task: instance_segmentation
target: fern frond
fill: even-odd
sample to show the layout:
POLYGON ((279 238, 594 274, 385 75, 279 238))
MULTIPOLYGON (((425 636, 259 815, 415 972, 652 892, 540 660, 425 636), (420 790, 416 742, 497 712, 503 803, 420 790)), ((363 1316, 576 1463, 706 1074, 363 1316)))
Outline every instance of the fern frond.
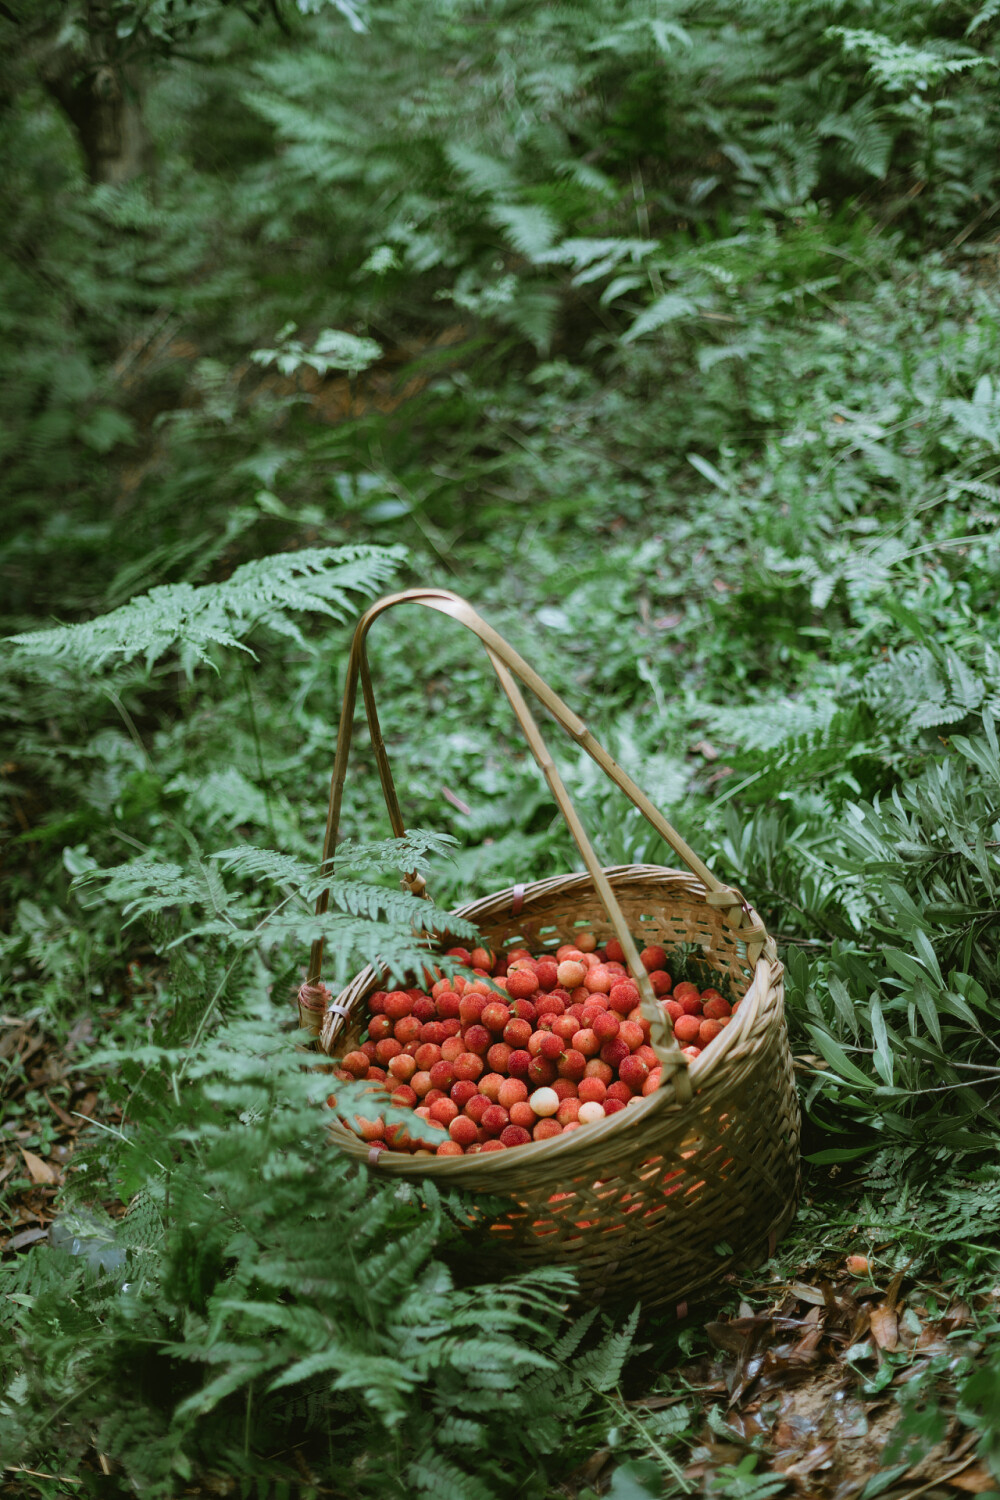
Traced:
POLYGON ((182 584, 162 586, 116 610, 88 622, 10 637, 22 662, 59 661, 95 672, 112 660, 123 662, 144 658, 147 666, 178 646, 186 667, 197 661, 213 666, 208 648, 215 645, 254 654, 244 641, 257 626, 265 626, 307 646, 293 616, 303 613, 319 613, 342 622, 354 608, 351 595, 368 595, 392 575, 405 554, 401 547, 359 547, 310 549, 253 560, 236 569, 227 582, 197 586, 182 584))

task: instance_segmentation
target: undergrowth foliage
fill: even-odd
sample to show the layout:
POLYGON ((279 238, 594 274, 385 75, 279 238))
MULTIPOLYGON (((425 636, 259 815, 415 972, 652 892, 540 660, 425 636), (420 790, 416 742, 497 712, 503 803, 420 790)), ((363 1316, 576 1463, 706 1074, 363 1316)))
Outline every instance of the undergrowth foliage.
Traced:
POLYGON ((93 1195, 103 1180, 130 1202, 125 1218, 116 1223, 90 1210, 66 1213, 78 1254, 55 1248, 29 1258, 7 1284, 1 1422, 4 1457, 83 1456, 93 1444, 119 1462, 139 1493, 168 1498, 193 1474, 253 1475, 260 1456, 297 1447, 353 1494, 510 1494, 512 1479, 529 1494, 620 1377, 634 1327, 593 1337, 594 1310, 567 1330, 564 1313, 573 1277, 554 1269, 461 1290, 439 1252, 457 1239, 465 1209, 432 1188, 374 1184, 330 1148, 321 1121, 327 1077, 307 1070, 270 1017, 243 1002, 241 1013, 198 1046, 142 1048, 122 1070, 130 1120, 119 1137, 91 1150, 75 1193, 93 1195), (504 1434, 530 1410, 530 1428, 512 1455, 504 1434))
MULTIPOLYGON (((393 843, 363 733, 356 736, 328 914, 313 915, 348 623, 386 586, 444 583, 468 595, 583 716, 720 875, 738 882, 778 937, 808 1118, 814 1213, 832 1168, 864 1174, 852 1213, 912 1272, 946 1257, 968 1295, 996 1270, 1000 976, 996 950, 1000 681, 997 630, 1000 309, 996 276, 999 7, 991 0, 742 0, 733 4, 603 0, 461 8, 448 1, 280 6, 228 5, 76 8, 145 30, 130 62, 159 158, 155 182, 87 183, 72 126, 39 79, 38 45, 57 10, 11 3, 0 16, 7 171, 0 185, 3 577, 6 867, 0 958, 4 1008, 61 1041, 94 1030, 76 1056, 123 1115, 87 1128, 47 1243, 5 1258, 0 1273, 0 1453, 59 1474, 109 1455, 122 1491, 171 1496, 189 1481, 303 1482, 290 1450, 353 1494, 543 1495, 620 1426, 619 1383, 634 1329, 565 1321, 570 1282, 550 1273, 470 1290, 464 1202, 396 1190, 347 1170, 322 1134, 324 1080, 294 1052, 290 1002, 311 940, 323 935, 332 984, 376 958, 403 976, 449 907, 493 888, 574 868, 578 858, 482 664, 442 618, 376 628, 369 643, 385 738, 411 835, 393 843), (399 891, 398 872, 425 868, 436 905, 399 891), (174 23, 199 20, 182 47, 174 23)), ((552 739, 567 783, 606 863, 673 859, 632 810, 617 805, 592 763, 552 739)), ((968 1414, 996 1463, 996 1360, 968 1378, 968 1414)), ((6 1121, 29 1151, 51 1146, 50 1103, 31 1087, 6 1121)), ((725 1494, 766 1493, 775 1480, 732 1471, 725 1494)), ((662 1444, 645 1418, 656 1475, 678 1484, 662 1444)))

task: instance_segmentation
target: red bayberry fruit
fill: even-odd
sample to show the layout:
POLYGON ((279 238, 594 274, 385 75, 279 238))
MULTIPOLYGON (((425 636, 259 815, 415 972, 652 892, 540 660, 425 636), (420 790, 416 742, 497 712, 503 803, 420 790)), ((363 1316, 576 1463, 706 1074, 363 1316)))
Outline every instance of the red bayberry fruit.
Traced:
POLYGON ((609 1084, 607 1091, 607 1097, 617 1099, 623 1103, 627 1103, 632 1096, 632 1092, 628 1085, 617 1080, 609 1084))
POLYGON ((517 969, 512 972, 508 971, 507 982, 507 992, 516 999, 528 998, 537 992, 539 988, 539 982, 537 976, 528 970, 517 969))
POLYGON ((537 1018, 545 1016, 556 1017, 563 1014, 566 1008, 565 1001, 558 995, 554 992, 539 995, 535 1001, 537 1018))
POLYGON ((597 963, 588 970, 583 982, 586 989, 591 993, 598 992, 608 994, 611 990, 617 978, 606 966, 597 963))
POLYGON ((426 1104, 426 1095, 431 1091, 432 1087, 429 1070, 420 1070, 415 1073, 410 1080, 410 1084, 419 1097, 423 1099, 426 1104))
POLYGON ((412 1108, 418 1104, 418 1097, 413 1089, 406 1084, 399 1084, 394 1089, 391 1096, 392 1103, 397 1107, 404 1108, 412 1108))
POLYGON ((577 1093, 577 1082, 568 1078, 559 1075, 550 1086, 560 1100, 569 1097, 576 1097, 577 1093))
POLYGON ((488 1002, 483 995, 466 991, 461 997, 459 1009, 460 1019, 464 1025, 470 1025, 478 1022, 488 1002))
POLYGON ((376 1043, 392 1036, 393 1028, 393 1022, 386 1016, 380 1015, 372 1018, 368 1026, 368 1033, 369 1039, 376 1043))
POLYGON ((422 1024, 415 1016, 409 1015, 396 1022, 393 1029, 393 1036, 404 1046, 419 1039, 422 1028, 422 1024))
POLYGON ((446 1127, 456 1118, 460 1111, 457 1104, 449 1098, 441 1098, 429 1106, 429 1118, 446 1127))
POLYGON ((524 1049, 517 1049, 512 1052, 508 1061, 508 1073, 512 1078, 523 1079, 527 1078, 530 1066, 533 1060, 532 1054, 524 1049))
POLYGON ((436 1009, 438 1017, 442 1019, 456 1019, 460 1017, 461 998, 453 989, 448 989, 436 997, 436 1009))
POLYGON ((564 1049, 562 1039, 553 1033, 544 1033, 536 1055, 556 1061, 562 1056, 564 1049))
POLYGON ((477 1086, 471 1079, 458 1079, 451 1087, 449 1096, 461 1111, 478 1090, 477 1086))
POLYGON ((611 1067, 616 1069, 630 1054, 631 1050, 627 1043, 619 1036, 601 1046, 600 1053, 600 1059, 611 1067))
POLYGON ((462 1147, 467 1147, 477 1140, 478 1129, 475 1123, 466 1115, 458 1115, 451 1122, 448 1128, 451 1139, 462 1147))
POLYGON ((621 1100, 617 1098, 607 1097, 603 1102, 604 1111, 606 1116, 610 1116, 625 1109, 625 1103, 621 1100))
POLYGON ((394 1038, 390 1037, 380 1041, 376 1045, 376 1056, 380 1064, 387 1065, 392 1057, 403 1051, 401 1043, 394 1038))
POLYGON ((592 1077, 586 1077, 578 1084, 578 1097, 582 1102, 595 1101, 603 1104, 607 1093, 607 1087, 601 1079, 592 1077))
POLYGON ((441 1046, 425 1041, 417 1048, 414 1056, 418 1068, 430 1070, 441 1058, 441 1046))
POLYGON ((536 1086, 550 1084, 557 1076, 556 1064, 549 1059, 539 1055, 531 1059, 527 1075, 529 1083, 536 1086))
POLYGON ((388 1071, 397 1082, 409 1083, 413 1076, 418 1071, 416 1062, 414 1058, 405 1053, 401 1053, 389 1060, 388 1071))
POLYGON ((490 1104, 484 1112, 480 1122, 487 1135, 498 1136, 510 1123, 508 1111, 498 1104, 490 1104))
POLYGON ((576 1049, 572 1048, 564 1053, 557 1063, 557 1070, 560 1076, 570 1081, 578 1081, 584 1078, 587 1059, 584 1054, 576 1049))
POLYGON ((619 1079, 636 1093, 640 1091, 648 1076, 649 1070, 645 1063, 633 1055, 623 1060, 619 1068, 619 1079))
POLYGON ((494 1033, 502 1033, 510 1018, 510 1007, 501 1001, 490 1001, 484 1008, 480 1018, 480 1024, 494 1033))
POLYGON ((411 1013, 422 1024, 434 1020, 437 1014, 436 1003, 425 994, 421 994, 413 1003, 411 1013))
POLYGON ((497 1042, 487 1051, 487 1065, 496 1073, 507 1074, 509 1058, 513 1050, 507 1043, 497 1042))
POLYGON ((537 1016, 536 1008, 533 1002, 524 998, 514 999, 511 1006, 512 1016, 521 1019, 526 1020, 533 1025, 537 1016))
POLYGON ((443 1059, 431 1067, 429 1071, 433 1087, 446 1091, 450 1089, 455 1080, 454 1068, 451 1062, 443 1059))
POLYGON ((648 973, 665 969, 667 958, 666 952, 660 945, 649 945, 640 952, 640 960, 648 973))
POLYGON ((464 1052, 455 1059, 454 1066, 456 1079, 460 1080, 465 1079, 474 1080, 479 1078, 484 1070, 483 1058, 472 1052, 464 1052))
POLYGON ((672 987, 672 980, 670 974, 663 970, 655 970, 648 975, 654 995, 659 997, 669 994, 672 987))
POLYGON ((539 1120, 532 1132, 534 1140, 546 1140, 562 1134, 563 1127, 553 1116, 539 1120))
POLYGON ((514 1049, 526 1047, 532 1034, 532 1026, 529 1021, 517 1018, 512 1018, 503 1029, 503 1040, 514 1049))
POLYGON ((624 951, 621 944, 617 938, 612 938, 606 943, 605 951, 607 959, 613 961, 621 963, 624 962, 625 956, 624 951))
POLYGON ((529 1129, 533 1126, 537 1118, 529 1103, 525 1101, 519 1101, 509 1107, 511 1123, 529 1129))
POLYGON ((342 1061, 342 1068, 353 1077, 362 1078, 367 1075, 370 1064, 370 1060, 366 1053, 359 1050, 354 1050, 346 1054, 342 1061))
POLYGON ((595 1030, 591 1028, 584 1028, 574 1033, 571 1042, 572 1048, 587 1058, 596 1056, 603 1045, 597 1035, 595 1030))
POLYGON ((368 1002, 369 1011, 373 1015, 382 1014, 384 1011, 384 1004, 387 997, 387 992, 381 990, 373 993, 368 1002))
POLYGON ((643 1085, 641 1091, 643 1096, 648 1096, 656 1091, 660 1084, 662 1076, 662 1068, 658 1066, 651 1069, 647 1078, 643 1085))
POLYGON ((719 1020, 702 1020, 699 1028, 698 1043, 703 1047, 709 1045, 725 1029, 719 1020))
POLYGON ((477 1126, 481 1124, 483 1116, 491 1106, 490 1100, 477 1092, 466 1102, 463 1113, 475 1122, 477 1126))
POLYGON ((614 1075, 612 1067, 599 1057, 594 1057, 588 1061, 585 1071, 585 1077, 597 1077, 607 1085, 612 1082, 614 1075))
POLYGON ((413 1002, 412 996, 403 991, 397 990, 387 994, 383 1013, 394 1022, 399 1020, 411 1013, 413 1002))
POLYGON ((577 1020, 567 1013, 553 1018, 551 1022, 551 1030, 553 1034, 565 1043, 569 1041, 578 1029, 577 1020))
POLYGON ((528 1096, 528 1087, 523 1080, 515 1078, 507 1078, 502 1082, 497 1095, 497 1102, 509 1110, 513 1104, 525 1101, 528 1096))
POLYGON ((703 1000, 703 1014, 706 1019, 716 1021, 727 1018, 731 1015, 731 1007, 725 999, 720 997, 710 997, 707 1001, 703 1000))
POLYGON ((540 990, 545 991, 550 991, 558 984, 558 965, 554 959, 544 958, 539 961, 536 973, 540 990))
POLYGON ((639 1001, 640 997, 638 987, 630 980, 620 980, 611 987, 609 995, 609 1008, 622 1016, 627 1015, 639 1001))
POLYGON ((499 1089, 506 1080, 498 1070, 484 1075, 478 1082, 478 1091, 492 1102, 496 1102, 499 1096, 499 1089))
POLYGON ((644 1034, 642 1026, 636 1021, 626 1020, 621 1023, 618 1035, 623 1042, 628 1046, 630 1051, 634 1051, 644 1043, 644 1034))
POLYGON ((510 1124, 501 1132, 500 1141, 503 1146, 509 1148, 530 1143, 531 1138, 530 1132, 521 1126, 514 1124, 510 1124))
POLYGON ((615 1038, 618 1034, 622 1023, 617 1015, 612 1011, 599 1011, 591 1023, 591 1028, 596 1037, 601 1044, 615 1038))
POLYGON ((479 946, 472 950, 470 957, 470 965, 473 969, 482 970, 491 970, 494 964, 495 956, 490 949, 479 946))
POLYGON ((587 969, 584 963, 577 959, 567 957, 557 964, 557 976, 558 984, 570 991, 584 984, 587 969))
POLYGON ((492 1036, 487 1028, 478 1024, 471 1024, 465 1030, 464 1036, 465 1050, 483 1056, 492 1044, 492 1036))
POLYGON ((698 1016, 685 1014, 674 1020, 674 1035, 678 1042, 683 1044, 694 1043, 698 1040, 701 1022, 698 1016))
POLYGON ((555 1117, 561 1126, 578 1119, 581 1103, 579 1098, 572 1097, 561 1100, 555 1117))

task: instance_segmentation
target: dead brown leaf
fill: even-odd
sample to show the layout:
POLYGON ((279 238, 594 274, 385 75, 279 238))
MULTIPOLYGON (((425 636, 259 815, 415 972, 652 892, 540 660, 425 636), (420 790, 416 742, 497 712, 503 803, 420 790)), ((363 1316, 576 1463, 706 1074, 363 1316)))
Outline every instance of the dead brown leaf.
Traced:
POLYGON ((898 1319, 895 1311, 886 1302, 870 1311, 870 1324, 872 1335, 879 1348, 892 1353, 899 1345, 899 1334, 898 1319))
POLYGON ((953 1474, 948 1481, 952 1486, 967 1493, 997 1493, 1000 1488, 997 1481, 984 1465, 979 1464, 959 1474, 953 1474))
POLYGON ((59 1180, 59 1172, 34 1153, 21 1146, 21 1152, 32 1180, 36 1184, 53 1184, 59 1180))
POLYGON ((17 1234, 7 1241, 5 1248, 9 1250, 18 1250, 41 1239, 46 1238, 48 1234, 48 1229, 30 1229, 17 1234))

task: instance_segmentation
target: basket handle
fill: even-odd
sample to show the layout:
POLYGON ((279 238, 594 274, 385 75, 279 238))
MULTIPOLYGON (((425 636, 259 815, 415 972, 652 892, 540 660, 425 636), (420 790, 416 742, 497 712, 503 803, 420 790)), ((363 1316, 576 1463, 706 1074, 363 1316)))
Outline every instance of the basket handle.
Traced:
MULTIPOLYGON (((652 1044, 664 1065, 663 1082, 672 1077, 678 1099, 690 1098, 687 1063, 673 1035, 667 1017, 655 998, 614 892, 601 866, 516 679, 529 688, 567 733, 588 753, 707 888, 706 903, 721 909, 726 924, 746 943, 748 963, 755 964, 768 937, 762 922, 737 889, 722 884, 592 735, 583 722, 505 640, 462 598, 444 589, 412 589, 383 597, 367 610, 356 626, 349 656, 323 849, 322 873, 331 874, 352 737, 357 685, 360 676, 372 744, 391 826, 396 838, 406 833, 377 713, 365 643, 368 632, 379 615, 402 603, 416 603, 450 616, 479 637, 578 849, 639 988, 641 1009, 652 1028, 652 1044)), ((321 974, 323 938, 313 942, 307 984, 318 984, 321 974)), ((403 878, 403 885, 415 894, 426 894, 424 879, 415 873, 403 878)), ((317 916, 327 911, 329 892, 324 890, 317 900, 317 916)))

